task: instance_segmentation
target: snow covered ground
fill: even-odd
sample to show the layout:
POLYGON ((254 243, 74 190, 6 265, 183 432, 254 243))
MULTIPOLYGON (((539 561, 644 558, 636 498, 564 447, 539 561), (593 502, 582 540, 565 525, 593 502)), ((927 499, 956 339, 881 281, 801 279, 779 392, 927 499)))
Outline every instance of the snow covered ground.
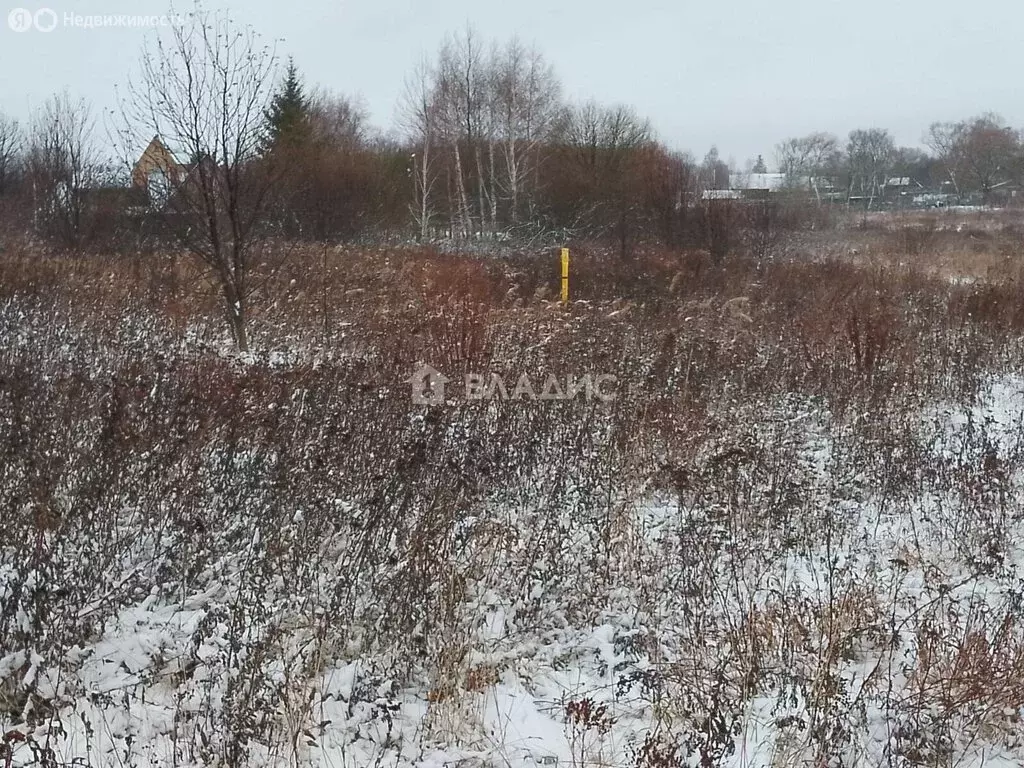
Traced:
MULTIPOLYGON (((240 546, 210 562, 188 587, 171 594, 158 583, 152 560, 161 534, 140 528, 110 572, 139 584, 136 599, 106 617, 100 601, 79 608, 78 620, 104 613, 88 639, 49 661, 30 649, 0 657, 2 765, 169 766, 674 766, 1015 766, 1024 763, 1024 556, 1021 508, 1024 378, 995 376, 971 403, 931 403, 892 428, 912 437, 901 443, 846 440, 869 419, 847 415, 840 424, 816 403, 794 397, 750 408, 741 439, 704 446, 684 474, 621 498, 567 504, 557 512, 497 498, 454 526, 436 578, 446 616, 422 615, 404 645, 384 640, 383 625, 359 625, 350 617, 367 615, 357 583, 340 594, 359 510, 338 499, 339 521, 320 537, 316 560, 274 570, 274 547, 303 537, 307 522, 299 511, 271 542, 259 529, 233 532, 240 546)), ((0 565, 0 598, 13 601, 14 567, 0 565)), ((396 557, 384 579, 415 578, 410 563, 396 557)))

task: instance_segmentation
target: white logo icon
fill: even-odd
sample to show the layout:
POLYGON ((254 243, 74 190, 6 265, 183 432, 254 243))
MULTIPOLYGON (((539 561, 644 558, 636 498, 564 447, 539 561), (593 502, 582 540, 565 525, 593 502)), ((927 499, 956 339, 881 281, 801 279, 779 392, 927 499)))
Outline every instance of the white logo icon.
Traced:
POLYGON ((34 27, 41 32, 50 32, 54 30, 58 23, 57 13, 53 10, 48 8, 41 8, 33 14, 30 10, 23 8, 15 8, 8 14, 8 25, 14 32, 25 32, 30 30, 34 27))
POLYGON ((37 29, 42 32, 50 32, 54 30, 57 25, 58 21, 56 12, 48 8, 42 8, 35 13, 34 18, 34 22, 37 29))
POLYGON ((405 381, 412 385, 412 402, 417 405, 443 405, 445 401, 445 384, 451 380, 429 365, 422 364, 410 378, 405 381))
POLYGON ((29 10, 22 8, 15 8, 8 14, 8 24, 11 29, 16 32, 25 32, 32 28, 33 24, 33 15, 29 10))

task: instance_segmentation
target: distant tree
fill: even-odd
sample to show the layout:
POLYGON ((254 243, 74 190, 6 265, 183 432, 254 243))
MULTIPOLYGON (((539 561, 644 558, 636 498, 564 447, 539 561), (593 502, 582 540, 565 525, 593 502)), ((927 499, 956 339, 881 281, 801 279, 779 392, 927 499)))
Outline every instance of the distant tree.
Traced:
MULTIPOLYGON (((537 49, 525 47, 518 39, 514 38, 503 46, 495 49, 491 63, 490 92, 491 108, 494 118, 495 137, 500 147, 500 177, 492 179, 491 187, 507 200, 509 224, 518 225, 526 203, 532 203, 531 184, 535 183, 542 156, 540 149, 542 143, 550 138, 560 105, 561 87, 552 67, 537 49)), ((494 173, 496 165, 492 162, 491 167, 494 173)))
POLYGON ((894 152, 891 171, 895 176, 911 178, 915 182, 925 185, 929 183, 937 160, 927 152, 917 147, 906 147, 902 146, 896 148, 894 152))
POLYGON ((82 239, 86 210, 86 192, 98 179, 100 167, 93 135, 94 123, 90 106, 84 99, 72 99, 68 92, 49 98, 33 117, 29 137, 28 172, 33 192, 33 218, 37 230, 59 238, 68 246, 77 246, 82 239))
POLYGON ((378 185, 386 175, 379 166, 386 161, 391 150, 380 146, 371 146, 366 113, 356 102, 340 94, 316 92, 309 99, 309 136, 305 143, 292 148, 274 194, 285 199, 278 209, 299 229, 295 234, 323 241, 351 238, 371 227, 374 221, 378 185))
POLYGON ((643 151, 652 145, 654 138, 650 123, 628 106, 606 106, 590 101, 565 108, 559 122, 558 141, 568 153, 567 174, 576 180, 577 190, 572 196, 576 219, 585 222, 590 234, 614 233, 620 248, 620 255, 627 255, 636 218, 643 151))
POLYGON ((640 177, 639 182, 641 210, 639 214, 650 233, 655 235, 663 242, 671 246, 680 245, 692 218, 692 203, 696 195, 696 173, 693 158, 686 154, 672 152, 659 143, 652 143, 649 149, 643 152, 640 164, 640 177))
POLYGON ((787 187, 802 188, 813 190, 820 204, 821 201, 819 177, 833 175, 838 166, 840 153, 837 138, 831 134, 818 132, 803 137, 789 138, 776 146, 776 161, 781 172, 785 174, 787 187))
POLYGON ((700 172, 701 181, 705 189, 725 189, 729 187, 730 179, 730 173, 728 165, 721 160, 717 146, 712 146, 705 156, 700 172))
POLYGON ((305 93, 297 68, 293 60, 289 59, 284 78, 279 88, 272 98, 269 106, 265 111, 266 125, 266 148, 270 150, 283 146, 301 145, 310 138, 310 105, 305 93))
POLYGON ((364 145, 369 137, 367 112, 360 103, 341 94, 332 93, 318 89, 307 99, 307 118, 311 142, 320 146, 352 149, 364 145))
POLYGON ((757 174, 764 174, 769 173, 765 162, 763 156, 759 154, 757 157, 756 161, 751 168, 751 172, 757 174))
POLYGON ((996 184, 1017 176, 1021 150, 1021 139, 1017 132, 1005 125, 1001 117, 993 113, 987 113, 967 120, 958 122, 934 123, 926 135, 925 141, 938 157, 958 193, 968 189, 980 191, 985 202, 989 202, 992 190, 996 184))
POLYGON ((647 143, 651 138, 651 128, 648 122, 638 117, 633 110, 625 106, 605 107, 593 101, 568 107, 562 115, 560 140, 573 149, 580 165, 600 176, 607 177, 616 172, 632 150, 647 143))
POLYGON ((421 239, 433 225, 445 220, 452 235, 494 234, 503 229, 529 223, 532 230, 540 221, 541 166, 551 155, 552 137, 565 127, 560 85, 552 68, 540 52, 513 38, 503 43, 485 41, 470 27, 465 32, 446 38, 434 60, 421 62, 407 80, 399 106, 401 128, 410 144, 408 157, 409 176, 416 200, 413 213, 421 239))
POLYGON ((847 147, 847 161, 849 166, 851 190, 855 188, 863 195, 868 195, 868 207, 870 208, 892 166, 895 156, 895 143, 890 133, 884 129, 873 128, 850 131, 847 147))
POLYGON ((467 28, 463 34, 448 38, 442 46, 434 72, 435 86, 434 98, 437 110, 439 132, 449 150, 452 161, 449 168, 449 207, 455 214, 455 232, 462 237, 468 237, 475 231, 481 232, 488 227, 484 220, 490 209, 486 199, 495 192, 487 187, 482 148, 493 140, 487 96, 489 75, 484 56, 484 46, 475 30, 467 28))
POLYGON ((1017 132, 1005 125, 1000 116, 991 113, 970 119, 957 134, 958 139, 956 151, 959 155, 966 182, 981 192, 983 201, 988 204, 991 200, 991 192, 998 183, 1008 180, 1014 175, 1015 165, 1020 149, 1020 141, 1017 132))
POLYGON ((414 200, 411 206, 411 211, 421 242, 428 238, 437 215, 437 190, 440 163, 437 156, 439 148, 440 120, 439 106, 433 92, 433 73, 425 58, 417 66, 413 73, 407 77, 399 106, 401 126, 413 145, 410 155, 410 174, 413 184, 414 200))
POLYGON ((23 139, 21 128, 17 121, 0 113, 0 196, 10 192, 19 173, 23 139))
POLYGON ((964 124, 955 122, 934 122, 930 127, 924 138, 924 143, 932 150, 957 194, 961 193, 960 183, 963 159, 961 149, 961 138, 964 124))

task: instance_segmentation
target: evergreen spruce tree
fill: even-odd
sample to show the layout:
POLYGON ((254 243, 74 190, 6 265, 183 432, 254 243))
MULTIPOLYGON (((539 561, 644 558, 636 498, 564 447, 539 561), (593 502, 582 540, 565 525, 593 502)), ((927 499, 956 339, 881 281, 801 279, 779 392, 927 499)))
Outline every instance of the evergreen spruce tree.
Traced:
POLYGON ((763 174, 767 173, 767 167, 762 155, 758 155, 757 160, 753 167, 752 172, 754 173, 763 174))
POLYGON ((267 126, 265 145, 268 151, 284 146, 296 146, 305 142, 309 135, 309 106, 297 68, 290 58, 285 77, 277 93, 272 97, 270 105, 265 114, 267 126))

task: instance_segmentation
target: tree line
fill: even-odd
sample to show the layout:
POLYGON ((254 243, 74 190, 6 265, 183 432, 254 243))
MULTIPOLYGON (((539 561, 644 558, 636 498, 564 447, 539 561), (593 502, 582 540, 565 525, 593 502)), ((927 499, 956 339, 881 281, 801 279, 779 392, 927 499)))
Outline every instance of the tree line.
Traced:
MULTIPOLYGON (((90 190, 124 186, 128 167, 148 138, 140 129, 154 129, 190 167, 203 155, 223 165, 237 153, 240 165, 274 162, 273 183, 261 198, 260 224, 292 237, 327 240, 382 237, 520 239, 580 237, 612 239, 620 244, 640 238, 674 243, 687 231, 687 216, 704 189, 729 187, 730 170, 713 147, 701 161, 660 141, 649 122, 629 106, 566 101, 556 72, 541 51, 518 40, 488 41, 469 29, 450 36, 432 58, 424 58, 407 78, 395 125, 387 132, 371 129, 366 112, 351 98, 307 87, 293 62, 279 79, 275 54, 257 50, 253 31, 247 58, 229 59, 233 51, 220 52, 239 75, 218 105, 211 91, 202 125, 236 128, 235 146, 217 146, 216 135, 192 135, 171 110, 163 109, 162 120, 151 119, 156 81, 174 74, 156 71, 155 48, 143 52, 140 81, 128 85, 118 109, 118 142, 102 134, 90 105, 65 93, 51 97, 24 127, 0 112, 0 191, 7 219, 21 197, 20 213, 37 231, 74 243, 100 227, 102 207, 90 190), (111 161, 111 143, 124 151, 119 163, 111 161)), ((771 158, 791 189, 805 191, 816 199, 877 199, 890 177, 910 177, 920 186, 992 202, 994 190, 1024 178, 1024 153, 1020 133, 991 113, 957 122, 933 123, 923 138, 929 150, 898 146, 887 129, 854 129, 845 141, 824 132, 786 139, 776 146, 771 158)), ((217 65, 217 47, 238 44, 211 38, 200 46, 217 65)), ((746 163, 745 171, 766 173, 769 165, 760 157, 746 163)), ((201 54, 192 36, 178 58, 189 59, 201 54)), ((173 94, 162 93, 162 104, 174 104, 173 94)))
MULTIPOLYGON (((743 220, 702 192, 729 186, 732 170, 713 147, 701 161, 660 141, 649 121, 628 106, 566 100, 554 68, 541 51, 518 40, 485 41, 472 28, 449 36, 432 57, 423 58, 406 80, 396 124, 388 133, 373 129, 357 101, 307 85, 294 61, 282 68, 276 52, 251 28, 237 26, 226 13, 196 12, 185 23, 161 30, 147 42, 114 110, 100 122, 88 102, 66 93, 54 95, 22 126, 0 112, 0 233, 29 233, 64 247, 151 250, 173 243, 192 253, 220 291, 229 324, 240 348, 247 348, 246 316, 268 265, 280 259, 280 243, 452 239, 527 246, 583 239, 612 243, 624 258, 640 243, 701 247, 720 261, 737 231, 756 230, 763 245, 781 225, 776 211, 747 209, 743 220), (155 136, 174 156, 174 166, 152 168, 143 189, 133 180, 132 164, 155 136)), ((1024 165, 1021 135, 992 114, 930 127, 926 139, 931 151, 897 147, 889 131, 874 128, 853 130, 845 143, 824 132, 785 140, 775 148, 774 160, 795 200, 822 204, 840 197, 876 200, 891 174, 911 176, 924 184, 990 199, 997 188, 1020 178, 1024 165)), ((749 172, 768 172, 761 156, 746 165, 749 172)))
POLYGON ((897 146, 889 131, 877 128, 852 130, 845 145, 834 135, 820 132, 783 141, 775 148, 779 169, 793 186, 807 185, 820 196, 819 180, 838 181, 847 194, 876 198, 891 177, 910 178, 921 187, 939 190, 946 188, 956 197, 976 195, 982 203, 992 203, 994 190, 1005 185, 1019 186, 1024 178, 1024 135, 1006 124, 998 114, 988 113, 961 121, 932 123, 922 139, 929 150, 897 146))

